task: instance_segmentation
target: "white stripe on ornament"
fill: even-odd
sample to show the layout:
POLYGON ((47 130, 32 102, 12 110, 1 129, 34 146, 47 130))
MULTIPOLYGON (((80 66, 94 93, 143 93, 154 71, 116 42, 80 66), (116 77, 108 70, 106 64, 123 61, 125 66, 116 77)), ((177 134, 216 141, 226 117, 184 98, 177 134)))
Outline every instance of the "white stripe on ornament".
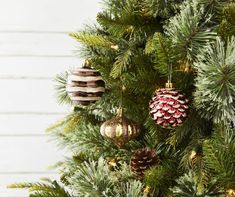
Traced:
POLYGON ((68 78, 68 83, 72 82, 70 81, 76 81, 74 82, 78 81, 77 82, 81 81, 82 82, 95 81, 102 80, 102 77, 100 76, 81 76, 73 75, 69 75, 68 78))
POLYGON ((91 72, 98 73, 99 71, 87 68, 76 68, 74 71, 74 73, 79 72, 91 72))
POLYGON ((77 96, 79 97, 71 97, 70 96, 71 100, 76 101, 96 101, 100 99, 100 97, 83 97, 77 96))
POLYGON ((66 88, 68 92, 82 92, 91 93, 104 92, 105 90, 105 88, 103 87, 94 87, 96 88, 88 87, 68 87, 66 88))

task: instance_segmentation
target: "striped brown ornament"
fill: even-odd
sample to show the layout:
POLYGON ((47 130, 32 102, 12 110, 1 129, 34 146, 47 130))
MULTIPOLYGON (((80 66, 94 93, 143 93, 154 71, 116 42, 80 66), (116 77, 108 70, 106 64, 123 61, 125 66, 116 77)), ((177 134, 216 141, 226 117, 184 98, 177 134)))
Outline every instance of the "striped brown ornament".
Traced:
POLYGON ((139 135, 140 131, 140 129, 139 125, 135 122, 125 117, 122 112, 119 112, 117 116, 103 123, 100 129, 100 132, 102 136, 108 139, 114 143, 118 148, 122 148, 126 143, 135 138, 139 135))
POLYGON ((82 68, 77 68, 68 76, 66 89, 68 94, 68 95, 74 104, 88 105, 95 102, 100 99, 100 98, 105 91, 105 83, 102 78, 99 72, 91 68, 84 67, 82 68))

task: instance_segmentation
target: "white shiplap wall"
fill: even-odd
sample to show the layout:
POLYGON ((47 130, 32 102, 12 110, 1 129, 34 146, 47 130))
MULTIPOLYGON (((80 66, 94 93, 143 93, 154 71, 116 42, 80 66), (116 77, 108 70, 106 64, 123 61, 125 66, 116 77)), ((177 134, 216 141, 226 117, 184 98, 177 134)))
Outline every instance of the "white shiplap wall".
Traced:
POLYGON ((55 143, 49 142, 49 137, 45 135, 44 131, 49 125, 65 115, 68 111, 67 107, 58 105, 55 98, 52 78, 57 74, 67 69, 81 64, 81 60, 73 57, 73 51, 77 43, 67 35, 67 32, 75 31, 82 28, 84 24, 94 21, 96 14, 100 9, 99 0, 0 0, 0 91, 1 89, 0 101, 0 197, 22 197, 27 196, 27 192, 19 190, 12 190, 6 189, 6 185, 14 182, 31 181, 36 181, 41 177, 46 177, 57 178, 55 171, 50 171, 47 167, 54 164, 62 158, 62 152, 56 147, 55 143))

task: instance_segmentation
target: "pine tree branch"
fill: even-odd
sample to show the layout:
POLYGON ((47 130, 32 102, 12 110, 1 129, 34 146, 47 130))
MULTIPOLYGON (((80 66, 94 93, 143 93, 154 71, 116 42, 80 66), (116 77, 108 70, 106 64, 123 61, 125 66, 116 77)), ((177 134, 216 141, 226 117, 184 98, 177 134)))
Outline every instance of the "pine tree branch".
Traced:
POLYGON ((169 37, 176 52, 175 55, 182 61, 194 62, 196 59, 199 52, 203 50, 205 46, 209 41, 213 40, 216 34, 208 29, 207 25, 210 20, 210 16, 205 20, 204 16, 205 10, 200 6, 196 0, 192 0, 194 1, 189 1, 184 3, 181 7, 181 12, 174 17, 170 19, 169 24, 165 25, 166 35, 169 37), (201 21, 203 18, 205 22, 201 23, 201 21))
POLYGON ((170 47, 171 45, 167 39, 163 37, 164 36, 160 33, 155 33, 151 39, 149 39, 146 45, 145 52, 148 54, 153 54, 155 57, 154 63, 154 68, 160 72, 161 74, 166 75, 169 73, 169 66, 173 65, 172 64, 172 58, 170 54, 172 54, 171 47, 170 47))
POLYGON ((167 18, 171 16, 172 13, 176 12, 176 9, 180 9, 179 8, 180 3, 182 3, 182 0, 143 0, 141 4, 143 9, 143 13, 148 16, 151 17, 155 17, 159 16, 163 18, 167 18))
POLYGON ((46 182, 46 183, 41 182, 33 183, 22 183, 9 185, 8 188, 17 189, 28 189, 30 193, 30 196, 41 197, 73 197, 68 192, 55 181, 52 181, 48 179, 46 182))
POLYGON ((59 74, 58 74, 55 79, 56 84, 55 87, 57 94, 57 99, 60 104, 72 104, 72 102, 68 95, 66 90, 67 78, 69 73, 67 72, 59 74))
POLYGON ((75 33, 70 33, 70 36, 77 40, 79 42, 84 44, 85 45, 96 47, 101 47, 106 48, 111 50, 111 46, 114 46, 115 44, 106 38, 104 36, 91 34, 83 32, 73 32, 75 33))
POLYGON ((97 162, 92 161, 86 162, 80 165, 79 169, 69 180, 72 187, 78 196, 101 197, 138 197, 143 196, 143 184, 139 181, 132 180, 126 181, 122 178, 126 177, 129 172, 127 172, 127 169, 122 172, 118 173, 118 171, 112 172, 109 167, 107 162, 103 158, 99 158, 97 162))
POLYGON ((128 47, 128 48, 121 50, 116 58, 116 60, 111 71, 110 75, 115 79, 121 76, 123 72, 127 71, 127 69, 131 62, 131 58, 132 58, 135 52, 135 49, 131 47, 128 47))
POLYGON ((233 187, 235 183, 235 162, 234 164, 235 158, 234 154, 235 148, 235 137, 234 130, 227 129, 223 127, 217 127, 214 134, 212 139, 210 140, 205 141, 205 142, 203 146, 204 158, 208 168, 213 174, 216 179, 217 179, 219 184, 223 187, 228 188, 233 187))
POLYGON ((177 182, 177 186, 176 186, 172 189, 173 195, 173 196, 178 197, 189 197, 193 196, 198 197, 212 197, 210 196, 222 197, 224 196, 224 192, 217 186, 216 181, 213 180, 209 183, 207 188, 205 188, 201 191, 199 190, 197 181, 195 179, 195 174, 194 176, 193 172, 188 172, 190 173, 186 174, 178 179, 177 182))
POLYGON ((126 22, 126 23, 119 18, 116 19, 112 18, 111 14, 110 14, 106 12, 102 12, 104 13, 99 13, 97 16, 97 20, 99 23, 100 24, 106 28, 107 28, 107 31, 114 36, 121 37, 123 37, 125 34, 125 37, 127 37, 132 33, 134 29, 132 24, 126 22))
POLYGON ((214 44, 208 46, 207 51, 203 53, 198 57, 199 61, 195 63, 195 67, 197 68, 198 72, 198 76, 196 79, 196 85, 197 89, 194 95, 195 97, 195 104, 201 115, 208 119, 213 119, 215 123, 221 123, 221 121, 225 123, 229 122, 235 118, 235 113, 234 115, 235 108, 234 106, 235 90, 235 40, 233 37, 228 43, 226 47, 224 44, 218 37, 214 44), (207 74, 210 73, 210 75, 207 74))

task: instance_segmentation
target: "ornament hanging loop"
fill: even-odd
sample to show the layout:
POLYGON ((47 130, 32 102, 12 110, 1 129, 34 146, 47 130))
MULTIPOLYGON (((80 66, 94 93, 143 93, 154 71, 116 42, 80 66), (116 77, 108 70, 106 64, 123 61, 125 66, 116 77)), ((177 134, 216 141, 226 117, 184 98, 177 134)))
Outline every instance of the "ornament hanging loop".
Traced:
POLYGON ((124 93, 126 90, 126 88, 124 84, 123 86, 123 81, 120 77, 121 83, 120 92, 120 96, 119 109, 118 111, 121 109, 123 113, 123 97, 124 93))
POLYGON ((168 80, 167 84, 172 84, 172 81, 171 83, 172 79, 172 75, 173 71, 172 64, 169 64, 168 67, 168 80))
POLYGON ((173 85, 171 79, 172 81, 172 75, 173 71, 172 64, 169 63, 168 66, 168 80, 166 84, 165 83, 165 88, 168 89, 173 89, 173 85))

